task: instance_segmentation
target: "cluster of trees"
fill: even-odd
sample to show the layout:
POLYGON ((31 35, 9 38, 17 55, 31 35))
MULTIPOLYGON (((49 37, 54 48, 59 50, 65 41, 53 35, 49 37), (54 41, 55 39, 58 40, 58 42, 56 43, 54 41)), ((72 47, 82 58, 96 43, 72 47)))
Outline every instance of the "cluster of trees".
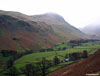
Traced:
MULTIPOLYGON (((66 50, 68 48, 66 47, 60 47, 58 46, 64 44, 64 42, 60 43, 62 44, 58 44, 53 47, 58 47, 56 49, 57 51, 66 50)), ((56 50, 52 47, 50 48, 45 49, 41 49, 38 51, 43 52, 50 51, 54 51, 56 50)))
POLYGON ((13 56, 17 54, 17 52, 12 50, 2 50, 1 53, 4 57, 13 56))
MULTIPOLYGON (((14 60, 22 56, 18 54, 19 55, 15 54, 16 55, 12 57, 14 58, 10 58, 7 63, 7 67, 8 71, 5 73, 4 74, 4 75, 11 76, 17 76, 21 75, 30 76, 46 76, 46 75, 48 72, 48 68, 49 68, 56 65, 60 64, 61 61, 60 60, 58 56, 55 56, 53 60, 52 61, 50 60, 46 60, 46 59, 44 56, 39 62, 32 64, 26 64, 26 66, 20 69, 20 71, 12 64, 14 64, 14 60)), ((77 60, 81 58, 87 58, 88 56, 88 54, 86 50, 84 50, 83 53, 77 53, 79 52, 71 53, 68 55, 67 53, 65 57, 66 58, 70 57, 71 60, 77 60)))
MULTIPOLYGON (((1 53, 3 57, 9 57, 9 60, 6 62, 5 67, 3 70, 5 70, 9 69, 13 67, 14 61, 20 58, 25 55, 32 53, 34 52, 32 51, 27 51, 23 53, 20 53, 16 51, 12 50, 1 50, 0 53, 1 53)), ((9 76, 10 76, 10 75, 9 74, 9 76)))
POLYGON ((46 48, 48 49, 40 49, 40 52, 52 51, 54 51, 54 49, 50 48, 46 48))
POLYGON ((82 56, 82 58, 88 58, 88 54, 86 50, 84 50, 82 56))
POLYGON ((91 42, 100 41, 100 40, 93 39, 89 39, 83 40, 85 39, 81 39, 79 40, 70 40, 69 43, 84 43, 91 42))
POLYGON ((50 60, 46 60, 45 56, 44 58, 43 56, 42 60, 36 63, 32 64, 26 64, 26 66, 20 69, 20 71, 14 66, 13 65, 11 62, 12 66, 10 66, 8 70, 4 73, 4 75, 11 76, 17 76, 21 75, 30 76, 46 76, 46 75, 48 72, 48 68, 53 67, 51 66, 56 65, 60 63, 60 60, 56 55, 53 60, 53 62, 50 60))
MULTIPOLYGON (((35 64, 26 64, 26 66, 20 69, 20 70, 19 72, 17 68, 16 70, 16 67, 14 67, 12 62, 10 59, 7 64, 9 69, 5 74, 4 72, 5 75, 10 76, 17 76, 21 75, 30 76, 46 76, 46 75, 48 72, 48 68, 49 68, 56 65, 60 64, 60 60, 58 56, 55 56, 53 60, 54 61, 48 60, 47 61, 45 57, 44 57, 40 60, 42 61, 40 61, 35 64)), ((88 56, 88 54, 86 50, 84 50, 83 53, 77 53, 79 52, 71 53, 69 55, 67 54, 66 53, 65 58, 71 57, 69 58, 72 60, 77 60, 81 58, 87 58, 88 56)))
POLYGON ((12 68, 8 68, 10 69, 5 72, 7 73, 4 73, 4 75, 9 76, 18 76, 20 73, 16 67, 14 66, 10 67, 12 68))
MULTIPOLYGON (((60 60, 58 56, 55 56, 53 60, 54 61, 46 60, 45 58, 41 58, 43 59, 34 65, 30 64, 27 64, 23 69, 22 67, 20 73, 13 64, 14 64, 14 61, 27 54, 30 54, 34 52, 32 51, 27 51, 23 53, 19 53, 15 51, 11 50, 2 50, 1 53, 4 57, 12 56, 7 62, 7 66, 8 72, 4 74, 6 75, 9 76, 17 76, 21 74, 23 74, 27 76, 46 76, 48 68, 49 68, 58 64, 60 64, 60 60)), ((87 58, 88 56, 88 54, 86 50, 85 49, 83 53, 74 52, 76 53, 71 53, 68 55, 67 53, 65 57, 66 58, 70 57, 71 60, 77 60, 81 58, 87 58)), ((47 48, 49 49, 41 49, 40 52, 49 51, 53 51, 53 49, 51 48, 47 48)), ((65 50, 68 48, 65 47, 61 49, 65 50)), ((76 41, 75 43, 77 43, 76 41)))
POLYGON ((46 60, 45 56, 44 58, 43 56, 42 60, 33 65, 31 64, 27 64, 24 69, 23 67, 21 70, 22 73, 20 74, 23 74, 27 76, 46 76, 46 75, 48 72, 48 68, 53 67, 51 66, 56 65, 60 63, 60 61, 58 57, 56 55, 53 60, 53 64, 51 60, 46 60))
POLYGON ((25 51, 27 52, 20 53, 14 50, 1 50, 1 52, 0 52, 3 56, 4 57, 13 56, 14 57, 18 57, 18 58, 25 55, 30 54, 34 52, 33 50, 25 51))
POLYGON ((56 56, 55 55, 53 62, 54 60, 54 65, 60 64, 60 59, 56 56))
MULTIPOLYGON (((54 61, 48 60, 47 61, 45 57, 44 57, 40 60, 42 61, 40 61, 35 64, 26 64, 26 66, 20 69, 20 72, 15 66, 14 67, 12 62, 10 59, 7 64, 9 69, 8 70, 5 74, 4 72, 4 75, 11 76, 17 76, 21 75, 30 76, 46 76, 46 75, 48 72, 48 68, 49 68, 56 65, 60 64, 60 60, 58 56, 55 56, 53 60, 54 61)), ((68 54, 70 55, 66 54, 65 58, 66 58, 70 57, 72 61, 73 60, 76 60, 82 58, 87 58, 88 56, 88 54, 86 50, 84 50, 83 53, 77 53, 79 52, 68 54)))
POLYGON ((68 48, 64 47, 62 48, 57 48, 57 51, 66 50, 68 48))
POLYGON ((85 39, 87 40, 82 39, 80 40, 70 40, 69 43, 72 47, 73 48, 75 46, 81 46, 82 43, 92 42, 99 41, 100 41, 100 40, 94 39, 85 39))
POLYGON ((83 53, 76 52, 74 53, 70 53, 69 55, 67 54, 66 53, 65 58, 68 58, 69 56, 70 60, 77 60, 81 58, 88 58, 88 54, 86 50, 84 50, 83 53))
MULTIPOLYGON (((41 49, 40 52, 52 51, 54 51, 54 49, 52 48, 48 48, 46 49, 41 49)), ((62 48, 57 48, 57 51, 64 50, 68 49, 65 47, 62 48)))
MULTIPOLYGON (((1 53, 3 57, 9 57, 10 55, 10 59, 7 61, 6 65, 6 69, 4 70, 8 70, 5 74, 4 72, 5 75, 10 76, 20 76, 18 75, 23 74, 27 76, 45 76, 47 72, 47 69, 51 67, 52 65, 53 67, 53 63, 55 65, 60 63, 60 59, 59 61, 58 57, 55 57, 53 61, 47 60, 45 58, 41 58, 43 59, 37 63, 36 64, 35 66, 31 64, 28 64, 24 67, 26 68, 21 68, 21 69, 20 73, 17 68, 16 70, 16 67, 14 65, 14 61, 27 54, 34 53, 32 51, 28 51, 23 53, 19 53, 13 50, 2 50, 0 53, 1 53)), ((50 48, 47 50, 52 50, 50 48)))

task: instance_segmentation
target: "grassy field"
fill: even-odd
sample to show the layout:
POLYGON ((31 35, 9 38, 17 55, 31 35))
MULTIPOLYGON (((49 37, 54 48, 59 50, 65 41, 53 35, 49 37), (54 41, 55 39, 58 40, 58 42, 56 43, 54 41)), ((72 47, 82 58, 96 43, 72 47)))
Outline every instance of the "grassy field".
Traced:
MULTIPOLYGON (((64 44, 56 46, 57 47, 53 47, 56 51, 55 53, 55 51, 45 52, 34 53, 26 55, 15 61, 14 65, 18 68, 24 67, 26 64, 33 63, 40 61, 42 57, 44 57, 48 60, 53 60, 54 56, 56 56, 56 52, 57 52, 58 55, 64 56, 67 54, 75 52, 84 52, 82 51, 87 50, 88 54, 93 54, 99 47, 100 49, 100 44, 99 46, 100 42, 90 42, 88 43, 84 43, 80 46, 77 46, 73 48, 70 48, 68 45, 68 48, 66 50, 62 50, 58 51, 56 50, 59 48, 67 47, 67 45, 64 44)), ((65 57, 61 57, 59 56, 60 60, 63 60, 64 58, 65 57)))
MULTIPOLYGON (((60 60, 66 59, 64 57, 66 56, 64 55, 75 52, 80 52, 80 53, 84 51, 84 50, 88 50, 87 51, 89 55, 92 54, 97 51, 98 48, 100 48, 100 41, 97 42, 92 42, 84 43, 79 46, 75 46, 73 49, 70 45, 64 44, 60 44, 53 47, 52 46, 53 51, 43 52, 39 52, 26 55, 25 55, 18 59, 14 62, 14 66, 16 66, 18 70, 19 69, 23 67, 25 67, 26 64, 33 64, 38 62, 44 57, 48 60, 52 60, 53 62, 53 60, 56 55, 56 52, 60 60), (63 50, 63 48, 66 48, 66 50, 63 50), (59 56, 60 55, 62 56, 59 56)), ((77 61, 68 61, 70 62, 61 63, 57 65, 53 66, 48 69, 48 73, 49 73, 56 70, 60 68, 71 64, 77 61)), ((7 61, 11 58, 11 56, 7 57, 3 57, 0 53, 0 71, 2 71, 6 66, 7 61)), ((23 76, 25 75, 20 75, 23 76)), ((80 61, 79 59, 78 61, 80 61)))

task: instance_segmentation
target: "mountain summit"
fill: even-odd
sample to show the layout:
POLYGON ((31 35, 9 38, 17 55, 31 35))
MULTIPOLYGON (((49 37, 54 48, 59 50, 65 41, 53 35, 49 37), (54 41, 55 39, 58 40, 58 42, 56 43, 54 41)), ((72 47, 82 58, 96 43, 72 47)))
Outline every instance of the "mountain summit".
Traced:
POLYGON ((63 17, 58 14, 54 13, 45 13, 45 14, 32 16, 37 18, 40 19, 42 18, 42 21, 44 17, 44 19, 53 20, 51 19, 62 22, 66 22, 63 17))
POLYGON ((0 50, 4 49, 9 50, 18 50, 16 51, 22 50, 24 51, 22 47, 24 47, 28 50, 38 50, 42 48, 48 48, 53 46, 59 43, 66 42, 70 40, 77 39, 87 38, 85 37, 87 36, 76 28, 72 26, 67 22, 64 19, 64 18, 57 14, 53 13, 48 13, 40 15, 29 16, 18 12, 4 11, 0 11, 0 50))

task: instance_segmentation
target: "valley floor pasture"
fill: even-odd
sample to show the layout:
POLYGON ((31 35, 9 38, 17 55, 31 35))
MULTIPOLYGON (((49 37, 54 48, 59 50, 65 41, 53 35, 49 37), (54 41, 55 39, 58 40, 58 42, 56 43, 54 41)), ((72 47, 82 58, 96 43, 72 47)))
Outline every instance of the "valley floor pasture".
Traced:
MULTIPOLYGON (((80 46, 76 46, 73 48, 69 47, 68 49, 67 46, 68 45, 63 44, 59 45, 56 47, 54 47, 55 51, 43 52, 39 52, 26 55, 15 61, 14 64, 18 69, 25 66, 27 64, 33 64, 39 61, 44 57, 48 60, 53 60, 53 59, 56 55, 56 53, 61 56, 58 56, 60 60, 60 61, 66 58, 63 58, 66 56, 64 55, 75 52, 80 52, 81 53, 85 50, 87 50, 88 54, 90 55, 94 53, 94 51, 95 53, 97 49, 100 48, 100 42, 99 41, 95 42, 92 42, 84 43, 80 46), (67 49, 66 50, 62 50, 58 51, 56 50, 60 47, 61 48, 65 47, 65 45, 67 49)), ((50 69, 48 70, 53 71, 59 68, 64 66, 64 65, 73 63, 75 61, 68 61, 70 62, 60 63, 60 64, 50 68, 50 69)))
MULTIPOLYGON (((52 50, 53 51, 38 52, 29 54, 22 56, 19 58, 15 60, 14 61, 13 66, 15 66, 18 70, 19 71, 23 68, 25 68, 27 64, 32 64, 32 65, 36 64, 42 60, 44 58, 52 63, 52 66, 49 67, 46 72, 46 75, 52 72, 65 66, 67 66, 79 61, 83 60, 85 58, 81 58, 77 60, 72 60, 67 62, 63 62, 63 63, 60 61, 64 60, 66 55, 77 52, 78 53, 83 53, 84 50, 86 50, 89 56, 92 54, 94 54, 97 50, 98 49, 100 48, 100 41, 97 41, 93 42, 82 43, 79 45, 75 45, 74 47, 70 44, 64 43, 57 45, 51 48, 52 50), (56 56, 59 58, 60 62, 59 64, 55 65, 54 66, 53 61, 55 57, 56 56)), ((9 70, 9 67, 8 69, 6 68, 8 60, 11 58, 12 58, 12 56, 4 57, 3 56, 0 52, 0 63, 1 61, 0 65, 1 63, 0 70, 1 75, 0 73, 0 75, 5 76, 5 75, 2 74, 7 70, 9 70)), ((24 74, 20 74, 19 76, 25 76, 24 74)))

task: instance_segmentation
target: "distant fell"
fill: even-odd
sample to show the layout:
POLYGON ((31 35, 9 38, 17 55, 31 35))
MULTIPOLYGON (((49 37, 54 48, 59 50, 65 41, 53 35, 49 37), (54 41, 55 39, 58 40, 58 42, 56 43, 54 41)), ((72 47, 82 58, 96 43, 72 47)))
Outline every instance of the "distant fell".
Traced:
POLYGON ((100 24, 91 24, 89 25, 88 25, 81 29, 80 30, 85 33, 91 36, 91 38, 100 39, 100 24))

